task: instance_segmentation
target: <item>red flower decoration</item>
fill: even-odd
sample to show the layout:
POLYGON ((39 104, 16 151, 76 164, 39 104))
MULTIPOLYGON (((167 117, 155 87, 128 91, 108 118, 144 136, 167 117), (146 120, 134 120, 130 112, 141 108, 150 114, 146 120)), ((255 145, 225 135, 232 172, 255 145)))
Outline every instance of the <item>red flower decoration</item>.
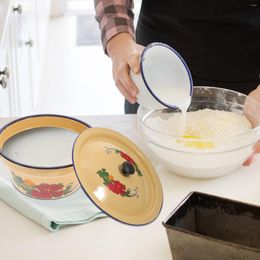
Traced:
POLYGON ((126 186, 120 182, 118 181, 114 181, 108 184, 107 185, 108 188, 113 192, 117 194, 121 194, 121 195, 125 194, 125 192, 126 186))
POLYGON ((96 172, 99 176, 99 177, 103 179, 103 184, 107 186, 109 190, 118 195, 118 194, 124 197, 131 197, 135 196, 138 197, 138 189, 137 187, 133 189, 127 188, 126 190, 126 186, 124 184, 117 180, 114 180, 114 177, 107 172, 105 168, 103 168, 96 172))
POLYGON ((35 186, 31 193, 31 194, 33 197, 49 199, 50 198, 56 198, 62 196, 64 193, 63 188, 63 184, 49 184, 43 183, 39 185, 37 185, 35 186))
POLYGON ((120 152, 120 156, 126 160, 133 165, 135 164, 134 160, 128 155, 125 153, 121 151, 120 152))

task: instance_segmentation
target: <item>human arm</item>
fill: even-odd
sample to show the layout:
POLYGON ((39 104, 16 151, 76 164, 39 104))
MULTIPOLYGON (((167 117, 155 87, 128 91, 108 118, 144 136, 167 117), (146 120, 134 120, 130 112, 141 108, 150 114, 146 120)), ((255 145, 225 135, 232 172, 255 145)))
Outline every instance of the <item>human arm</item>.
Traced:
POLYGON ((105 53, 107 53, 107 49, 106 49, 108 41, 116 35, 123 32, 128 33, 134 38, 134 27, 133 23, 134 15, 133 11, 134 5, 133 0, 94 0, 96 13, 95 17, 98 22, 101 33, 101 37, 102 43, 105 53))
POLYGON ((144 47, 135 43, 133 20, 134 16, 133 11, 133 1, 121 0, 113 0, 115 1, 107 0, 95 0, 96 18, 99 23, 104 51, 109 55, 112 61, 113 69, 113 76, 116 86, 125 98, 131 103, 135 103, 138 90, 129 75, 130 69, 135 73, 140 73, 140 68, 139 59, 144 47))

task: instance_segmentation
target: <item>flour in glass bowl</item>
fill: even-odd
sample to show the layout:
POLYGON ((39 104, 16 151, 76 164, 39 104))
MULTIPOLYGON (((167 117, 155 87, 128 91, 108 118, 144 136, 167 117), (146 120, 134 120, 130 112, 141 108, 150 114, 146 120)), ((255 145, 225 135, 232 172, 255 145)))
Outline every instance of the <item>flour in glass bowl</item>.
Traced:
MULTIPOLYGON (((251 125, 245 116, 237 114, 233 112, 216 110, 208 109, 204 109, 196 111, 187 113, 186 122, 184 133, 184 135, 197 136, 201 138, 218 138, 236 136, 245 133, 251 129, 251 125)), ((177 115, 168 119, 167 127, 171 126, 178 124, 178 117, 181 115, 177 115)))
POLYGON ((182 176, 197 178, 210 178, 222 176, 237 169, 248 157, 252 153, 254 136, 251 125, 245 116, 234 112, 205 109, 191 112, 187 112, 186 123, 183 136, 179 137, 180 129, 180 124, 182 124, 182 117, 181 113, 168 113, 160 112, 147 116, 139 128, 147 141, 148 146, 162 165, 174 172, 182 176))
MULTIPOLYGON (((177 138, 179 136, 180 130, 183 131, 183 137, 200 140, 200 139, 213 140, 226 140, 226 139, 250 133, 252 128, 250 123, 245 116, 233 112, 216 110, 208 109, 203 109, 197 111, 187 112, 186 116, 186 120, 185 124, 184 131, 179 128, 183 128, 183 117, 182 113, 171 114, 170 118, 165 118, 161 116, 147 118, 146 125, 155 130, 169 136, 177 138)), ((207 142, 205 146, 201 145, 192 145, 192 142, 187 141, 190 145, 186 146, 187 149, 194 148, 217 148, 216 142, 214 142, 214 145, 207 142)), ((168 147, 170 143, 169 138, 165 138, 165 146, 168 147)), ((177 142, 177 147, 183 144, 182 142, 177 142)), ((160 140, 159 144, 164 145, 162 140, 160 140)), ((156 136, 151 136, 151 138, 156 139, 156 136)), ((225 143, 221 143, 222 149, 225 143)), ((227 147, 230 143, 226 142, 227 147)), ((238 139, 235 140, 236 144, 238 139)))

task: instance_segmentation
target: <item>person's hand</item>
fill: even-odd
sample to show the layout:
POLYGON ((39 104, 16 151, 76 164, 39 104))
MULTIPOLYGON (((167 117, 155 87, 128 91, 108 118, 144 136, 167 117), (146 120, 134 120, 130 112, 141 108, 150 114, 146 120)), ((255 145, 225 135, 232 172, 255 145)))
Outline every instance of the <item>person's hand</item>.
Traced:
POLYGON ((249 97, 253 98, 254 99, 258 102, 260 103, 260 85, 258 85, 258 87, 254 90, 251 92, 250 91, 249 97))
MULTIPOLYGON (((246 166, 250 165, 252 163, 254 156, 256 153, 260 153, 260 140, 256 145, 253 153, 244 163, 243 165, 246 166)), ((260 84, 256 89, 249 94, 249 98, 250 97, 254 99, 258 102, 260 103, 260 84)))
POLYGON ((132 104, 136 103, 136 96, 138 93, 138 89, 134 83, 129 75, 131 69, 135 74, 140 73, 140 61, 139 63, 140 56, 145 46, 138 45, 129 33, 119 33, 110 40, 107 45, 107 51, 112 61, 113 69, 113 77, 116 85, 119 90, 124 97, 132 104))

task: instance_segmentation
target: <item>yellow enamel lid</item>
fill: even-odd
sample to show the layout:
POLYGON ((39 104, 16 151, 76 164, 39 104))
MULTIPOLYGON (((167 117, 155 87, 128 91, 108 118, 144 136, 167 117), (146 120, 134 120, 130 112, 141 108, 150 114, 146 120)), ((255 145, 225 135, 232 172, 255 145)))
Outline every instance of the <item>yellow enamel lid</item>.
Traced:
POLYGON ((101 128, 89 128, 82 133, 77 139, 74 145, 73 158, 75 171, 83 189, 92 201, 103 211, 115 219, 128 224, 137 225, 142 225, 147 224, 156 219, 160 212, 163 200, 163 194, 161 184, 154 168, 145 154, 131 141, 120 133, 109 129, 101 128))

